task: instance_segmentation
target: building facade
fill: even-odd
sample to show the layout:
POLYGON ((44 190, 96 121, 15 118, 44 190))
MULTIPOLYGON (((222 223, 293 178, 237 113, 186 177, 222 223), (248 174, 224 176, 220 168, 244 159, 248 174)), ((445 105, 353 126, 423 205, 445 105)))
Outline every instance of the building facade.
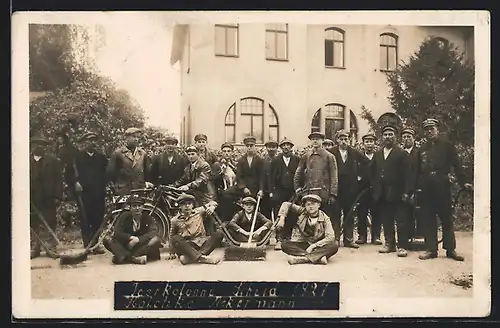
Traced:
POLYGON ((451 42, 465 53, 466 60, 473 60, 474 41, 472 28, 454 27, 339 25, 244 24, 206 25, 180 25, 175 28, 172 50, 171 65, 180 61, 181 77, 181 142, 191 144, 196 133, 207 134, 210 147, 219 147, 224 141, 240 145, 246 135, 256 136, 259 145, 270 139, 279 140, 285 137, 293 140, 297 146, 304 146, 311 131, 325 132, 327 138, 333 138, 336 131, 342 128, 350 130, 353 140, 358 140, 370 127, 360 116, 363 106, 370 110, 376 118, 393 113, 387 98, 389 94, 386 73, 394 70, 398 62, 408 59, 428 36, 439 37, 444 42, 451 42))

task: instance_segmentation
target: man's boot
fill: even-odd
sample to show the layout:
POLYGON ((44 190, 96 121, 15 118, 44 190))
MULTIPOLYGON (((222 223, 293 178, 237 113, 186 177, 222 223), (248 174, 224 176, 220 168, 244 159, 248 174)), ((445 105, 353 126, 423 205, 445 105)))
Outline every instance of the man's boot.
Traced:
POLYGON ((426 260, 430 259, 437 258, 437 252, 435 252, 427 251, 418 256, 420 260, 426 260))
POLYGON ((456 261, 464 261, 464 257, 458 254, 457 254, 455 250, 447 250, 446 253, 446 257, 452 259, 456 261))
POLYGON ((288 258, 288 262, 290 265, 301 264, 310 263, 309 259, 307 257, 303 256, 289 256, 288 258))

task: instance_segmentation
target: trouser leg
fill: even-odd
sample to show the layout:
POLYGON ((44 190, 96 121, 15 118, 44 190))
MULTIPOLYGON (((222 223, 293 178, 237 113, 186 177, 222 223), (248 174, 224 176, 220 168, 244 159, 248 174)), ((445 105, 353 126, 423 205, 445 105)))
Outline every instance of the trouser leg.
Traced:
POLYGON ((343 239, 344 245, 348 244, 353 242, 354 226, 354 215, 351 215, 350 211, 354 200, 354 197, 351 195, 346 195, 340 198, 340 207, 343 214, 343 220, 342 224, 343 226, 343 239))
POLYGON ((103 243, 104 247, 114 255, 119 263, 123 263, 125 261, 130 258, 131 254, 130 250, 124 245, 116 240, 108 236, 103 241, 103 243))
POLYGON ((368 193, 365 193, 360 201, 358 208, 358 224, 357 228, 358 238, 366 241, 367 239, 368 214, 370 202, 370 197, 367 196, 368 193))
POLYGON ((216 249, 221 243, 223 238, 223 234, 222 231, 215 231, 202 245, 199 249, 198 251, 203 255, 208 255, 212 253, 214 249, 216 249))
POLYGON ((182 255, 186 257, 190 262, 197 262, 202 255, 199 251, 195 246, 195 244, 188 241, 182 237, 177 235, 171 238, 171 244, 172 248, 176 254, 180 257, 182 255))
MULTIPOLYGON (((439 194, 436 199, 437 203, 437 214, 441 222, 442 227, 443 239, 443 248, 449 251, 455 250, 456 246, 456 241, 454 229, 453 218, 453 211, 451 197, 451 192, 449 188, 444 188, 444 187, 439 190, 439 194)), ((437 240, 437 228, 436 230, 436 242, 437 240)))
POLYGON ((161 240, 155 236, 147 240, 138 244, 132 249, 131 254, 133 256, 138 257, 146 255, 148 261, 154 261, 160 259, 160 254, 161 240))
POLYGON ((287 240, 282 242, 282 248, 283 252, 289 255, 296 256, 302 256, 308 258, 311 263, 316 263, 324 256, 329 258, 338 252, 338 245, 334 242, 329 243, 323 246, 314 249, 311 253, 307 253, 306 250, 310 245, 306 242, 296 242, 287 240))
POLYGON ((389 248, 396 248, 395 231, 395 208, 393 203, 382 200, 380 203, 380 214, 382 218, 382 225, 384 233, 385 241, 385 245, 389 248))
POLYGON ((404 204, 401 202, 395 202, 394 207, 395 205, 395 212, 396 218, 395 218, 397 226, 397 243, 399 248, 408 249, 409 247, 409 243, 410 233, 409 235, 410 227, 410 220, 409 220, 407 208, 405 210, 405 206, 407 207, 408 204, 404 204))
POLYGON ((429 190, 422 190, 421 205, 421 217, 424 228, 425 240, 425 246, 426 250, 433 253, 437 253, 438 249, 437 236, 437 215, 436 202, 433 198, 435 197, 434 193, 429 190))

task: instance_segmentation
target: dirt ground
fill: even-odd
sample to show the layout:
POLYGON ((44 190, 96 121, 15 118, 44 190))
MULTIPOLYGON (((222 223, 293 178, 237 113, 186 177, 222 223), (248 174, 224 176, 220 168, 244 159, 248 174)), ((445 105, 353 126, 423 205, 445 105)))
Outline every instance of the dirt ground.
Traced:
MULTIPOLYGON (((371 245, 364 245, 358 250, 341 247, 338 253, 330 259, 328 265, 289 265, 286 260, 286 254, 269 248, 266 261, 258 262, 222 262, 215 266, 197 264, 184 266, 176 260, 154 262, 146 265, 127 265, 115 266, 111 264, 111 254, 93 256, 77 267, 61 268, 58 261, 43 257, 31 260, 32 297, 38 299, 112 299, 114 281, 146 280, 166 281, 171 280, 196 281, 200 280, 209 281, 215 280, 238 281, 244 280, 261 281, 339 281, 341 285, 341 295, 348 297, 472 297, 472 288, 466 289, 449 282, 454 277, 472 273, 473 263, 472 259, 473 241, 471 232, 457 232, 457 252, 465 256, 465 262, 458 262, 445 258, 445 250, 440 250, 439 258, 425 261, 418 260, 418 252, 410 252, 408 258, 399 258, 394 254, 381 254, 377 252, 379 246, 371 245)), ((223 249, 217 249, 212 255, 223 258, 223 249)))

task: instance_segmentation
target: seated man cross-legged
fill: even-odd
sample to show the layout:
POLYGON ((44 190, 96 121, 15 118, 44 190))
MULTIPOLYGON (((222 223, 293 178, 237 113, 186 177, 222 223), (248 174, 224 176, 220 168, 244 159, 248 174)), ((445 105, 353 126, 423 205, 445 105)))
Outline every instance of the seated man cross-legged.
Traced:
POLYGON ((327 260, 338 252, 338 246, 335 240, 335 234, 330 219, 324 212, 320 210, 321 202, 321 198, 316 195, 307 195, 302 198, 303 207, 288 202, 284 202, 281 207, 278 214, 278 229, 284 226, 287 214, 290 211, 298 215, 298 219, 292 230, 291 239, 282 241, 282 251, 287 254, 290 255, 288 261, 290 265, 308 263, 321 264, 327 264, 327 260))
POLYGON ((157 228, 153 218, 143 210, 144 199, 138 195, 131 195, 127 202, 130 206, 130 211, 125 211, 118 220, 118 224, 113 237, 107 237, 104 241, 104 245, 113 255, 113 264, 119 264, 129 263, 140 264, 145 264, 148 262, 159 260, 160 256, 161 241, 157 235, 157 228))
MULTIPOLYGON (((208 237, 204 225, 204 218, 205 214, 211 215, 217 206, 217 202, 213 201, 194 209, 195 197, 187 194, 183 194, 176 200, 180 207, 179 214, 172 219, 171 223, 170 238, 171 254, 177 254, 182 264, 198 263, 207 264, 216 264, 221 260, 212 258, 208 256, 214 249, 220 246, 223 238, 223 234, 219 229, 208 237)), ((167 259, 172 259, 172 255, 167 259)))
MULTIPOLYGON (((254 198, 249 196, 244 198, 242 202, 243 209, 236 213, 232 219, 228 224, 227 227, 234 239, 240 242, 248 242, 250 235, 250 233, 257 202, 254 198)), ((257 213, 252 240, 254 242, 258 242, 264 237, 264 233, 270 229, 272 225, 272 220, 267 219, 261 212, 257 213)))

